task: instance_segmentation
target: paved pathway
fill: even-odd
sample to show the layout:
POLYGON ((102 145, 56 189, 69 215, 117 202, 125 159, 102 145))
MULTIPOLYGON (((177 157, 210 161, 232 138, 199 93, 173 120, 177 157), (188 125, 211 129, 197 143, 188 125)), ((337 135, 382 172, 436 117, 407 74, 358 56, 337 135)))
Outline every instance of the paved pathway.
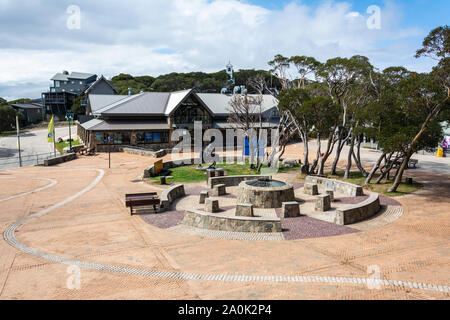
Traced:
MULTIPOLYGON (((449 299, 450 258, 449 205, 450 187, 449 176, 414 171, 415 179, 427 182, 435 187, 427 192, 398 199, 405 209, 402 216, 392 223, 365 231, 333 237, 287 241, 241 241, 201 238, 154 227, 146 223, 138 216, 130 216, 123 203, 123 193, 145 191, 150 189, 134 180, 153 160, 127 154, 113 154, 113 169, 107 169, 107 156, 84 157, 54 168, 23 168, 0 172, 13 185, 24 177, 53 179, 59 183, 48 188, 0 203, 0 228, 7 241, 0 240, 0 299, 42 298, 61 299, 96 298, 161 299, 275 299, 279 298, 368 299, 449 299), (81 267, 81 285, 79 290, 67 289, 74 269, 67 269, 67 264, 81 267), (380 272, 381 281, 372 281, 367 269, 380 272)), ((28 180, 21 190, 11 190, 10 196, 36 189, 36 181, 28 180)), ((8 197, 7 185, 0 184, 2 199, 8 197)))
MULTIPOLYGON (((48 129, 40 129, 21 133, 21 155, 23 158, 23 166, 31 166, 36 164, 36 154, 42 155, 42 159, 44 154, 48 155, 54 152, 52 143, 47 142, 48 129)), ((17 136, 8 136, 0 138, 0 169, 6 169, 19 167, 17 143, 17 136)), ((57 138, 62 137, 69 137, 68 127, 57 127, 55 130, 55 134, 57 138)), ((71 126, 72 136, 76 135, 77 131, 76 126, 71 126)))

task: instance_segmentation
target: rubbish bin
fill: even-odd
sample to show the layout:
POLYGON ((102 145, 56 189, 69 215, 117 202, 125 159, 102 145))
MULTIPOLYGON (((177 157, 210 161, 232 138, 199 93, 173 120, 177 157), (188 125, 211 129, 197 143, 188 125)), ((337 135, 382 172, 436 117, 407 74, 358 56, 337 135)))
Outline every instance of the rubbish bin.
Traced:
POLYGON ((437 157, 443 157, 443 148, 438 148, 437 151, 437 157))

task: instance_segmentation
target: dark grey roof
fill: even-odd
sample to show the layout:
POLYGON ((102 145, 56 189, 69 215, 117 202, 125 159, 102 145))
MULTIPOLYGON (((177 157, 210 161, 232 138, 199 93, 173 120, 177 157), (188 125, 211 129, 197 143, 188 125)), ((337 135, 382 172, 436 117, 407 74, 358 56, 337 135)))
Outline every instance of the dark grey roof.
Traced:
POLYGON ((91 111, 93 114, 97 114, 97 111, 105 107, 124 99, 130 97, 127 95, 109 95, 93 94, 89 94, 88 96, 91 108, 91 111))
POLYGON ((62 81, 68 81, 68 75, 62 74, 63 73, 58 73, 54 75, 51 79, 51 80, 62 81))
POLYGON ((107 115, 111 114, 118 115, 137 115, 164 114, 167 103, 170 97, 170 93, 156 92, 148 92, 135 95, 129 97, 112 104, 96 112, 107 115))
MULTIPOLYGON (((207 106, 211 109, 214 114, 230 114, 230 107, 229 103, 233 97, 232 95, 213 93, 197 93, 197 95, 205 104, 207 106)), ((278 106, 278 100, 274 96, 270 95, 263 95, 262 106, 262 113, 271 109, 278 106)), ((253 95, 249 94, 248 96, 253 97, 257 97, 257 95, 253 95)))
MULTIPOLYGON (((232 98, 232 95, 216 94, 193 93, 192 90, 184 90, 170 93, 166 92, 147 92, 129 96, 123 99, 117 100, 114 95, 108 95, 104 95, 103 101, 106 101, 108 96, 111 96, 111 102, 106 105, 99 100, 98 103, 90 99, 93 114, 98 115, 170 115, 189 94, 196 95, 208 110, 215 116, 223 115, 225 116, 229 114, 229 103, 232 98)), ((262 113, 277 107, 279 101, 271 95, 263 95, 262 113)), ((257 95, 248 95, 252 97, 257 95)))
POLYGON ((69 74, 58 73, 54 75, 51 79, 51 80, 62 81, 68 81, 68 79, 79 79, 84 80, 97 75, 94 74, 77 72, 73 72, 69 74))
POLYGON ((107 85, 109 85, 115 93, 118 93, 118 90, 112 85, 110 81, 108 81, 103 75, 100 77, 87 88, 84 92, 85 94, 90 92, 99 82, 103 81, 107 83, 107 85))
POLYGON ((169 130, 169 124, 164 120, 155 120, 135 121, 131 120, 125 121, 103 120, 97 119, 93 119, 80 125, 85 129, 91 131, 103 131, 140 130, 169 130))
POLYGON ((19 103, 11 104, 12 107, 26 109, 41 109, 45 106, 41 103, 35 103, 29 102, 31 103, 19 103))
POLYGON ((73 72, 67 77, 70 79, 87 79, 96 76, 95 74, 85 73, 77 72, 73 72))

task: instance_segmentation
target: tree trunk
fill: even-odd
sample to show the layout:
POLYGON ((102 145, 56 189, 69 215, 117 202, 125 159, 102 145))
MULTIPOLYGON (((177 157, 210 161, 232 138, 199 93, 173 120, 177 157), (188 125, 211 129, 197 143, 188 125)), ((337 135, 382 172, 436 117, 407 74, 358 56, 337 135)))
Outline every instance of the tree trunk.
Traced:
POLYGON ((352 158, 354 146, 355 138, 356 137, 352 136, 351 141, 351 142, 348 154, 347 163, 346 169, 344 175, 344 179, 349 179, 350 177, 351 170, 352 164, 352 158))
POLYGON ((365 181, 365 185, 370 184, 371 181, 374 175, 379 168, 383 159, 386 155, 386 151, 385 153, 384 151, 377 161, 368 175, 365 181))
POLYGON ((393 152, 391 152, 385 160, 385 163, 383 167, 381 168, 380 169, 381 174, 380 175, 378 178, 375 183, 378 184, 379 184, 386 175, 391 169, 392 167, 399 157, 398 154, 391 162, 391 157, 392 159, 393 152))
POLYGON ((309 174, 310 170, 309 159, 309 149, 308 134, 306 133, 302 133, 303 142, 304 146, 304 163, 301 169, 301 172, 305 174, 309 174))
POLYGON ((325 164, 328 158, 332 152, 334 148, 333 137, 334 139, 334 129, 330 134, 327 141, 327 147, 326 151, 324 155, 320 160, 318 172, 318 174, 322 175, 324 174, 324 170, 325 164))
POLYGON ((354 151, 352 154, 356 165, 363 176, 366 177, 369 175, 362 165, 361 157, 360 153, 361 143, 361 139, 359 136, 358 139, 357 151, 356 156, 354 151))
MULTIPOLYGON (((436 106, 433 111, 429 113, 420 130, 413 140, 404 158, 394 182, 393 186, 387 192, 395 192, 400 184, 403 176, 404 171, 407 167, 410 159, 413 154, 418 143, 420 139, 424 133, 427 129, 430 122, 435 115, 440 111, 441 107, 436 106)), ((442 106, 445 104, 443 103, 440 105, 442 106)), ((448 96, 447 98, 446 100, 448 100, 448 96)))
POLYGON ((344 145, 341 138, 340 138, 337 143, 338 143, 336 150, 336 153, 335 158, 332 165, 331 170, 331 175, 335 175, 337 174, 336 170, 337 166, 340 156, 342 150, 344 145))
POLYGON ((316 159, 314 161, 312 167, 311 165, 310 173, 315 173, 315 170, 319 161, 321 154, 321 141, 319 133, 317 138, 318 142, 318 146, 317 148, 316 159))

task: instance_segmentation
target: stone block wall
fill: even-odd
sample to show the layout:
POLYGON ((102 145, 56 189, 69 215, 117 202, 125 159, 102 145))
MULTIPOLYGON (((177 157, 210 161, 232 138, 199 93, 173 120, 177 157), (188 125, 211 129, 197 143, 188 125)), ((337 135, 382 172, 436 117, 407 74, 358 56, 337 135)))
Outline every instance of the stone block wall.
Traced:
MULTIPOLYGON (((243 175, 241 176, 227 176, 213 177, 209 179, 208 183, 208 187, 212 189, 213 189, 215 185, 222 184, 223 184, 228 187, 229 186, 237 186, 242 182, 244 181, 257 179, 263 177, 262 175, 243 175)), ((270 179, 273 178, 270 176, 266 176, 270 179)))
POLYGON ((122 149, 124 153, 132 154, 149 157, 156 158, 160 158, 164 156, 168 153, 168 150, 167 149, 163 149, 156 151, 147 150, 143 149, 128 147, 127 147, 122 148, 122 149))
POLYGON ((183 224, 189 226, 205 229, 214 230, 234 232, 252 232, 261 233, 282 232, 280 218, 272 219, 264 218, 246 217, 224 216, 225 215, 207 213, 199 210, 186 210, 184 215, 183 224))
POLYGON ((349 183, 334 179, 329 179, 320 177, 312 176, 307 176, 305 180, 305 184, 317 184, 320 193, 325 193, 327 189, 331 189, 335 191, 335 192, 339 192, 344 194, 348 196, 360 196, 364 195, 362 187, 354 184, 349 183))
POLYGON ((75 153, 70 153, 72 154, 67 154, 44 160, 44 166, 51 166, 68 161, 70 161, 76 159, 77 157, 75 153))
POLYGON ((182 197, 185 196, 185 192, 184 185, 182 184, 177 184, 179 185, 172 186, 162 192, 160 196, 161 206, 161 210, 164 211, 169 209, 172 202, 177 199, 182 197))
POLYGON ((380 210, 380 206, 379 195, 375 193, 372 193, 367 200, 355 205, 350 205, 336 210, 335 223, 341 225, 346 225, 356 223, 368 219, 374 215, 380 210))

